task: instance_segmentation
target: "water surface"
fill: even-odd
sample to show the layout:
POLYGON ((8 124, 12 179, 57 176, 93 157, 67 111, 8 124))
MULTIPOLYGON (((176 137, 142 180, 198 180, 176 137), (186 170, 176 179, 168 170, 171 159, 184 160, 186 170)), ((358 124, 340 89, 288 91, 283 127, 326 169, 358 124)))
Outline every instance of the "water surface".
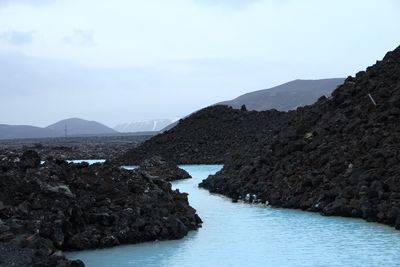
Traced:
POLYGON ((80 159, 78 160, 67 160, 67 162, 72 163, 81 163, 86 162, 90 165, 97 163, 103 163, 107 160, 103 159, 80 159))
POLYGON ((207 191, 197 187, 198 183, 203 179, 219 170, 223 166, 215 165, 189 165, 183 166, 194 178, 172 183, 174 187, 189 193, 189 200, 192 206, 196 208, 204 222, 203 227, 180 240, 144 243, 135 245, 128 245, 105 249, 72 253, 68 254, 69 259, 82 259, 88 267, 96 267, 169 266, 173 267, 198 266, 328 266, 400 266, 400 232, 390 227, 357 219, 334 217, 323 217, 318 214, 294 210, 270 208, 257 205, 234 203, 224 197, 211 194, 207 191))

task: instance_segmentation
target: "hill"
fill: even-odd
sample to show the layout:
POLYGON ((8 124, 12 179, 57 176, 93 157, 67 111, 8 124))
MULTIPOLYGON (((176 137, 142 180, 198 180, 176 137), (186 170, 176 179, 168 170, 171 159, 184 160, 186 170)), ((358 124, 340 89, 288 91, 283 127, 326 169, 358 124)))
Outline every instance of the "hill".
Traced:
POLYGON ((59 136, 59 134, 51 129, 47 129, 33 126, 25 125, 14 125, 0 124, 0 139, 6 139, 27 138, 38 138, 51 137, 55 137, 59 136))
MULTIPOLYGON (((223 170, 205 180, 200 185, 212 192, 224 194, 236 200, 240 199, 251 202, 262 202, 274 206, 319 212, 325 215, 337 215, 349 217, 357 217, 394 226, 400 230, 400 123, 400 46, 394 51, 387 53, 383 60, 347 79, 344 84, 334 91, 331 98, 322 98, 315 104, 290 113, 286 119, 278 124, 271 124, 267 127, 272 131, 256 144, 241 147, 226 160, 223 170)), ((262 124, 259 130, 263 130, 262 124)))
POLYGON ((383 60, 345 80, 344 84, 338 87, 329 98, 321 97, 315 104, 287 112, 281 112, 274 110, 261 112, 229 109, 228 107, 216 106, 204 109, 184 119, 174 128, 147 141, 136 149, 126 154, 126 160, 137 160, 145 147, 149 153, 164 155, 168 154, 170 159, 183 163, 225 163, 222 170, 204 180, 200 185, 214 193, 226 195, 236 201, 259 202, 278 207, 295 208, 317 212, 326 215, 335 215, 361 218, 394 226, 400 228, 400 130, 400 46, 394 51, 387 53, 383 60))
POLYGON ((90 121, 77 118, 71 118, 69 119, 65 119, 53 124, 46 127, 48 129, 57 132, 61 135, 65 135, 65 128, 68 136, 86 135, 107 134, 112 134, 118 132, 98 122, 94 121, 90 121))
POLYGON ((272 88, 255 91, 240 96, 232 100, 218 103, 220 105, 227 105, 235 108, 239 108, 244 104, 248 110, 253 110, 262 111, 272 109, 276 109, 282 111, 294 110, 298 107, 313 104, 320 97, 324 95, 329 97, 334 89, 335 89, 344 82, 344 78, 333 78, 331 79, 309 80, 294 80, 272 88))
POLYGON ((155 136, 138 147, 130 150, 119 159, 127 164, 138 164, 147 157, 157 155, 171 159, 178 163, 184 164, 203 163, 222 163, 227 156, 233 151, 248 144, 254 144, 265 135, 264 131, 269 131, 268 126, 276 120, 282 120, 286 115, 276 110, 278 108, 282 110, 289 110, 293 107, 306 103, 310 104, 325 94, 329 94, 345 79, 338 78, 334 79, 312 80, 297 80, 272 88, 249 93, 234 100, 220 103, 200 110, 160 130, 163 134, 155 136), (265 108, 272 109, 272 111, 259 112, 235 109, 230 106, 239 107, 243 104, 248 105, 250 109, 265 108))
POLYGON ((102 124, 95 121, 89 121, 81 119, 75 118, 70 119, 62 120, 49 126, 43 128, 34 126, 26 125, 14 125, 0 124, 0 139, 9 139, 32 138, 64 137, 66 128, 68 136, 106 135, 111 135, 120 134, 120 133, 102 124))
MULTIPOLYGON (((214 105, 225 105, 236 109, 240 109, 242 105, 245 105, 247 110, 266 111, 266 110, 275 109, 281 111, 286 111, 293 110, 299 107, 312 104, 321 96, 330 96, 333 90, 343 83, 345 79, 343 78, 330 78, 332 79, 308 80, 302 80, 298 79, 275 87, 247 93, 232 100, 220 102, 214 105)), ((179 120, 168 125, 160 130, 163 132, 171 129, 177 125, 179 120)))
POLYGON ((118 159, 125 164, 137 164, 150 156, 158 155, 181 164, 212 163, 222 163, 224 159, 230 152, 235 150, 248 144, 254 144, 265 134, 264 130, 258 130, 262 128, 268 131, 267 126, 270 123, 274 123, 286 114, 275 110, 262 112, 237 110, 227 106, 218 105, 205 108, 183 119, 173 128, 146 141, 137 147, 130 150, 118 159))

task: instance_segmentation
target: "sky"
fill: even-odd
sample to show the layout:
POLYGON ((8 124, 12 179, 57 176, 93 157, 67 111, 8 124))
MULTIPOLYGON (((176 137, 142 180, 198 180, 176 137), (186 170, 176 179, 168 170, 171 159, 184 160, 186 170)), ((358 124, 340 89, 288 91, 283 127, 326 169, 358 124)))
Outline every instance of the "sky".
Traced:
POLYGON ((346 77, 366 68, 400 45, 400 1, 394 0, 167 0, 0 0, 0 123, 45 126, 65 118, 76 117, 98 121, 113 127, 119 123, 152 119, 182 117, 194 111, 217 102, 231 99, 245 93, 275 86, 296 79, 312 79, 346 77))

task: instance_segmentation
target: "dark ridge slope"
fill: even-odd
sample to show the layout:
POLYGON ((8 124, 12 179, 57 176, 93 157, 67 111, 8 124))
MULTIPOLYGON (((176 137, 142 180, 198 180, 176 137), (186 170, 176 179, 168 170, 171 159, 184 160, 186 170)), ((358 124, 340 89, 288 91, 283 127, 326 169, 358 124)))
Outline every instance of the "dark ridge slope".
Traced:
POLYGON ((325 215, 335 215, 356 217, 400 227, 400 47, 392 52, 387 53, 383 60, 352 77, 347 78, 344 84, 334 91, 331 98, 322 98, 314 105, 289 113, 289 117, 280 124, 276 124, 274 130, 256 145, 241 147, 226 163, 223 170, 203 181, 201 185, 211 191, 223 194, 235 199, 266 202, 274 206, 300 209, 319 212, 325 215))
MULTIPOLYGON (((214 105, 223 105, 235 108, 236 109, 240 109, 243 104, 249 110, 264 111, 274 109, 281 111, 293 110, 299 107, 312 104, 317 101, 320 96, 330 96, 333 90, 343 83, 345 79, 343 78, 332 78, 330 79, 308 80, 302 80, 298 79, 293 81, 288 82, 272 88, 260 90, 244 94, 232 100, 220 102, 214 105)), ((169 130, 177 125, 179 121, 172 123, 161 130, 161 132, 169 130)))
POLYGON ((203 109, 180 121, 177 126, 161 134, 157 135, 146 141, 138 147, 131 150, 117 160, 126 164, 137 164, 147 158, 157 155, 177 163, 183 164, 210 163, 222 163, 229 152, 249 144, 257 144, 260 138, 269 131, 268 125, 276 122, 284 113, 275 110, 266 112, 246 111, 237 110, 226 106, 211 106, 203 109))
POLYGON ((333 91, 346 80, 343 78, 333 78, 331 79, 309 80, 297 80, 291 81, 269 89, 259 90, 242 95, 232 100, 218 103, 218 104, 231 106, 234 108, 239 108, 245 104, 248 110, 264 111, 265 110, 275 109, 282 111, 294 110, 298 107, 312 104, 317 101, 318 98, 324 95, 329 97, 333 91))

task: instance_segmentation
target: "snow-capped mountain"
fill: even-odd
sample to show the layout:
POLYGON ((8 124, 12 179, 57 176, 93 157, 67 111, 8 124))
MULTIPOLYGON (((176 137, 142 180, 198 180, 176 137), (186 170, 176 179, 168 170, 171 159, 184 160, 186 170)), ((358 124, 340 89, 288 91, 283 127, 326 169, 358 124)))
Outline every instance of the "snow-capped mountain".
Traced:
POLYGON ((178 118, 171 118, 169 119, 158 119, 142 121, 137 121, 126 123, 119 124, 114 127, 115 130, 121 132, 138 132, 155 131, 159 131, 172 123, 180 119, 178 118))

